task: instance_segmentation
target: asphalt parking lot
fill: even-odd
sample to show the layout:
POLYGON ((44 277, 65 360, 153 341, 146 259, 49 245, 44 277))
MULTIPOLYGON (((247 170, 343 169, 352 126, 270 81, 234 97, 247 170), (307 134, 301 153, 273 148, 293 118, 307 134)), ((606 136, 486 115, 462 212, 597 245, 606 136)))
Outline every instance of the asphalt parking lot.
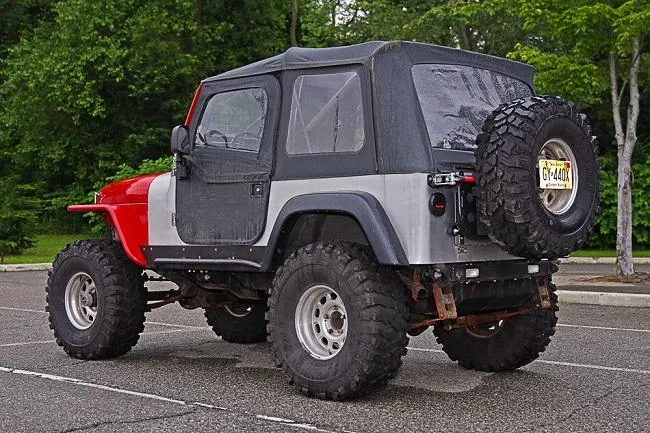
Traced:
POLYGON ((241 346, 220 341, 205 324, 201 310, 186 311, 175 304, 149 313, 145 332, 132 352, 120 358, 106 361, 81 361, 70 358, 54 343, 44 310, 45 272, 0 272, 0 432, 111 432, 115 431, 158 432, 323 431, 327 432, 508 431, 650 431, 650 309, 577 305, 562 305, 556 336, 542 358, 516 372, 503 374, 480 373, 463 370, 447 359, 429 331, 412 339, 399 376, 384 390, 356 401, 330 402, 304 398, 285 382, 282 372, 271 365, 268 344, 241 346))

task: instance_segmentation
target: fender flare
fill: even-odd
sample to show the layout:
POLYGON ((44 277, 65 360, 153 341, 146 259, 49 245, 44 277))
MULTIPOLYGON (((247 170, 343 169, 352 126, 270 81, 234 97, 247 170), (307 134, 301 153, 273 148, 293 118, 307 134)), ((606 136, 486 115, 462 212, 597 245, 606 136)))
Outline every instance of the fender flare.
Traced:
POLYGON ((274 255, 282 235, 286 232, 286 223, 294 216, 313 212, 337 214, 350 216, 357 221, 368 240, 380 264, 387 265, 408 265, 408 260, 398 237, 390 220, 383 207, 375 197, 367 192, 358 191, 315 193, 296 196, 287 201, 282 208, 276 220, 267 245, 267 250, 262 263, 262 269, 271 269, 274 255))
POLYGON ((142 246, 148 243, 147 203, 130 203, 117 205, 103 204, 71 205, 66 208, 70 212, 94 212, 101 216, 109 225, 115 229, 125 253, 130 260, 142 267, 146 267, 147 263, 142 250, 142 246))

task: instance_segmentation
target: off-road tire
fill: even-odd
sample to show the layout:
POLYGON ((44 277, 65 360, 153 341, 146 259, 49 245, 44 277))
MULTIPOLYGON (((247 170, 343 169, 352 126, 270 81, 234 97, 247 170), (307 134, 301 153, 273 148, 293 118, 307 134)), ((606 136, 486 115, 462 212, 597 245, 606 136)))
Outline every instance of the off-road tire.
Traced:
POLYGON ((69 244, 58 254, 48 275, 46 291, 46 310, 49 314, 49 322, 57 343, 72 357, 90 360, 117 357, 129 351, 137 343, 140 333, 144 330, 145 312, 147 300, 142 269, 128 259, 119 243, 105 240, 81 240, 69 244), (83 273, 92 278, 96 289, 97 307, 96 317, 88 329, 77 329, 66 312, 65 301, 66 287, 72 277, 79 273, 83 273))
POLYGON ((553 259, 564 256, 581 247, 587 239, 594 225, 595 217, 599 210, 599 173, 596 138, 592 136, 591 128, 587 117, 579 112, 575 105, 558 97, 544 97, 537 96, 515 100, 498 107, 487 119, 477 139, 477 184, 475 188, 478 199, 479 220, 484 225, 491 240, 500 245, 509 253, 531 259, 549 258, 553 259), (559 139, 566 143, 576 157, 578 182, 577 191, 571 205, 559 214, 551 212, 543 204, 538 187, 538 157, 543 146, 551 139, 559 139))
MULTIPOLYGON (((498 372, 514 370, 535 360, 545 350, 554 334, 557 321, 556 311, 558 311, 557 298, 555 285, 549 282, 548 286, 551 302, 551 308, 538 311, 505 319, 496 333, 489 337, 480 337, 466 328, 458 328, 446 331, 443 324, 436 325, 433 331, 444 351, 452 361, 457 361, 460 366, 469 369, 488 372, 498 372)), ((536 284, 530 280, 521 282, 523 284, 536 284)))
POLYGON ((257 343, 266 341, 267 335, 266 319, 265 316, 267 308, 265 304, 251 304, 249 312, 245 315, 236 315, 231 313, 228 308, 224 307, 210 308, 205 308, 205 315, 208 325, 212 328, 216 335, 228 342, 244 344, 257 343))
POLYGON ((401 357, 406 354, 408 309, 409 298, 405 287, 394 272, 378 266, 372 252, 362 246, 346 243, 325 243, 318 242, 306 246, 291 254, 277 271, 270 293, 269 302, 269 338, 272 343, 272 356, 276 365, 283 369, 289 381, 303 394, 324 399, 343 400, 361 395, 385 385, 389 379, 394 378, 402 362, 401 357), (345 305, 347 316, 347 338, 337 354, 331 359, 315 359, 299 341, 296 329, 296 312, 301 295, 317 285, 326 285, 336 291, 345 305))

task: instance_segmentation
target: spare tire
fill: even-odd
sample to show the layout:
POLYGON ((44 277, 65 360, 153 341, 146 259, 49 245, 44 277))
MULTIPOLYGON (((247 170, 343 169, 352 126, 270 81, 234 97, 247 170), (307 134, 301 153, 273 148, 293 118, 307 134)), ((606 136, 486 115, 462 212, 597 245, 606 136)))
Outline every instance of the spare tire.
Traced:
POLYGON ((567 255, 583 245, 593 228, 595 217, 599 210, 599 172, 596 137, 592 136, 591 128, 587 116, 579 112, 574 104, 553 96, 535 96, 516 100, 500 106, 488 117, 477 139, 476 190, 479 219, 486 228, 490 239, 511 254, 531 259, 547 258, 552 259, 567 255))

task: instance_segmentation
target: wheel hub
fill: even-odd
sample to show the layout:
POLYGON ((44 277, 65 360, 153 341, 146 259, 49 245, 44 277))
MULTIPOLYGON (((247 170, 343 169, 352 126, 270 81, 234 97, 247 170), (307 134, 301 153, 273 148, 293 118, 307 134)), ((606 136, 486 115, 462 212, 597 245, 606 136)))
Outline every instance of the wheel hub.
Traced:
POLYGON ((94 322, 97 315, 98 305, 97 290, 93 280, 86 272, 79 272, 70 278, 66 286, 64 298, 64 304, 67 316, 73 326, 78 329, 83 330, 90 328, 94 322))
POLYGON ((504 319, 497 322, 467 327, 466 332, 473 336, 477 338, 484 339, 488 339, 494 336, 500 332, 504 323, 504 319))
POLYGON ((296 309, 295 320, 295 326, 298 339, 303 347, 312 357, 323 360, 330 359, 337 355, 343 346, 347 337, 348 323, 345 306, 339 295, 330 287, 323 285, 315 285, 306 290, 300 298, 296 309))
POLYGON ((539 188, 539 196, 543 206, 550 212, 556 215, 561 215, 567 212, 571 207, 575 201, 578 187, 578 168, 576 159, 570 147, 564 140, 557 138, 550 138, 541 148, 538 156, 538 160, 550 160, 567 161, 571 163, 572 177, 572 189, 549 189, 539 188))

